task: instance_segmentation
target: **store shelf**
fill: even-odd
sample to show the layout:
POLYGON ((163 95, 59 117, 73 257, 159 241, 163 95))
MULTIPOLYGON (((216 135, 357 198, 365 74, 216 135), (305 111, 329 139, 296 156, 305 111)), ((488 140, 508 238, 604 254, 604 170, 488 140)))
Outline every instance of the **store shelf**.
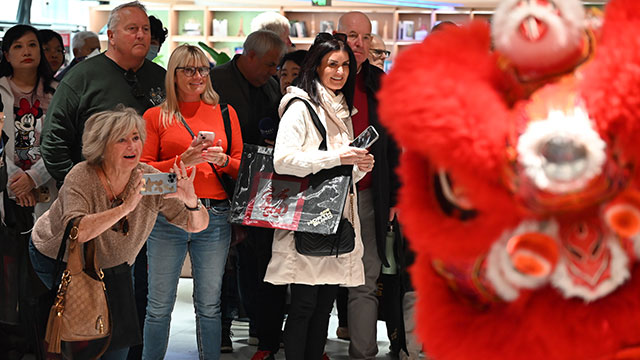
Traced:
POLYGON ((209 36, 207 39, 208 41, 213 43, 218 42, 231 42, 244 43, 247 37, 229 36, 224 37, 218 36, 209 36))
POLYGON ((395 45, 404 46, 418 44, 422 42, 423 41, 415 40, 399 40, 394 42, 395 45))
POLYGON ((292 36, 291 41, 293 44, 308 44, 310 45, 314 43, 315 37, 293 37, 292 36))
POLYGON ((171 41, 180 43, 187 42, 203 42, 207 40, 208 39, 204 36, 188 35, 173 35, 175 36, 171 36, 171 41))
MULTIPOLYGON (((294 6, 283 6, 276 1, 264 0, 264 5, 251 6, 244 4, 234 5, 210 6, 185 3, 146 3, 147 8, 166 12, 168 21, 164 25, 170 31, 167 40, 169 54, 181 43, 205 42, 214 47, 219 43, 243 44, 247 36, 214 36, 212 23, 213 19, 230 19, 227 33, 234 35, 239 33, 239 26, 243 26, 243 33, 248 35, 250 21, 255 15, 265 11, 276 11, 293 21, 305 21, 308 37, 292 37, 290 41, 302 48, 306 48, 313 43, 315 36, 328 21, 333 22, 333 29, 337 28, 339 17, 348 11, 362 11, 378 24, 378 34, 384 38, 385 44, 394 56, 410 46, 421 42, 413 40, 394 40, 398 35, 398 25, 400 21, 414 21, 416 31, 422 28, 430 29, 433 24, 439 21, 448 20, 458 23, 466 22, 476 18, 489 20, 492 13, 491 9, 465 9, 454 11, 380 5, 353 7, 336 6, 328 7, 294 6), (186 20, 199 23, 203 35, 197 36, 181 34, 186 20)), ((91 9, 90 18, 90 29, 97 32, 103 27, 113 6, 107 5, 99 5, 91 9)), ((100 35, 100 42, 107 43, 107 35, 100 35)))

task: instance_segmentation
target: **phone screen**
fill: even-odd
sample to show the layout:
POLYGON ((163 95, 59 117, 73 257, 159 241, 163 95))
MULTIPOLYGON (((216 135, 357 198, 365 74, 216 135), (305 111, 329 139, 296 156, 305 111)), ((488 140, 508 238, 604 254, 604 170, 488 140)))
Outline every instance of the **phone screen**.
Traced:
POLYGON ((379 135, 373 126, 369 126, 356 138, 354 140, 350 145, 351 146, 364 149, 368 148, 378 139, 379 135))

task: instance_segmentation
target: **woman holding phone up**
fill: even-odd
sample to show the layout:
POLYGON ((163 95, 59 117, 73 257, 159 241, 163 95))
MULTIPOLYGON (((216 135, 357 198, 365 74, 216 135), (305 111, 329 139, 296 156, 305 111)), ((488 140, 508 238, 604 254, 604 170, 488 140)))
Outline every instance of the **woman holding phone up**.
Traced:
POLYGON ((113 329, 109 348, 103 357, 110 359, 126 359, 128 348, 140 339, 137 321, 130 322, 115 313, 137 319, 135 303, 131 282, 131 266, 151 231, 158 213, 172 223, 188 231, 196 232, 206 228, 209 219, 204 209, 198 209, 198 199, 193 188, 194 170, 188 174, 184 164, 172 166, 172 171, 177 174, 177 192, 165 195, 142 195, 143 174, 160 172, 149 165, 139 163, 145 136, 145 121, 131 108, 112 111, 105 111, 92 115, 84 125, 82 155, 86 160, 74 166, 65 178, 65 182, 51 208, 40 217, 34 226, 29 247, 29 254, 33 268, 45 285, 50 289, 61 280, 53 278, 56 267, 56 256, 67 224, 72 220, 77 220, 77 238, 80 243, 95 240, 98 266, 103 270, 113 329))
POLYGON ((177 161, 196 168, 196 174, 194 184, 196 193, 208 211, 210 221, 208 228, 197 234, 187 232, 168 223, 163 216, 159 216, 147 244, 149 283, 148 303, 144 329, 143 359, 163 359, 167 348, 171 315, 175 302, 178 281, 187 250, 190 254, 194 283, 194 304, 196 313, 197 341, 200 358, 218 359, 220 355, 221 337, 221 322, 220 299, 223 274, 231 237, 231 229, 226 219, 229 211, 229 199, 217 177, 227 174, 235 178, 238 172, 242 151, 242 138, 235 110, 227 105, 232 140, 230 144, 226 136, 224 119, 218 95, 214 92, 209 75, 209 63, 205 55, 199 48, 185 44, 176 48, 169 60, 165 85, 167 94, 166 101, 158 107, 151 108, 144 114, 148 136, 143 152, 142 161, 163 171, 171 167, 177 161), (215 132, 215 139, 198 140, 200 131, 215 132))

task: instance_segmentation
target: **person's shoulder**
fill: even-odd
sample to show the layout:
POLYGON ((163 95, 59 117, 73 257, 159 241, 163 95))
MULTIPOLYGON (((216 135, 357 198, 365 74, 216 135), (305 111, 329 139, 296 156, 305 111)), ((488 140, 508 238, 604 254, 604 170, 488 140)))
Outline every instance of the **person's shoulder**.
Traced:
POLYGON ((79 62, 73 67, 73 71, 70 71, 63 79, 63 80, 69 77, 77 76, 80 74, 92 73, 97 72, 104 72, 104 68, 108 63, 107 56, 103 53, 84 60, 79 62))
POLYGON ((7 76, 3 76, 1 77, 0 78, 0 89, 3 89, 9 92, 11 91, 9 81, 9 77, 7 76))
POLYGON ((70 85, 93 80, 100 77, 109 76, 105 74, 105 69, 108 64, 106 60, 106 55, 100 54, 79 62, 69 70, 61 80, 60 84, 70 85))
POLYGON ((166 74, 166 70, 161 66, 145 58, 143 68, 144 70, 150 72, 148 73, 156 74, 164 76, 166 74))
POLYGON ((211 75, 212 79, 218 79, 219 81, 222 80, 231 78, 233 73, 235 72, 235 68, 233 65, 233 60, 223 64, 214 66, 211 71, 211 75))
POLYGON ((90 173, 94 171, 91 165, 89 165, 85 160, 73 166, 73 167, 65 177, 64 184, 70 185, 79 184, 83 186, 83 187, 87 187, 87 184, 91 184, 91 181, 87 181, 90 176, 90 173))
POLYGON ((270 92, 275 93, 279 96, 281 95, 280 90, 279 82, 273 77, 270 77, 263 87, 267 88, 270 92))
POLYGON ((372 77, 378 79, 386 74, 385 73, 384 71, 378 67, 373 65, 367 61, 365 64, 366 64, 369 77, 372 77))
POLYGON ((161 109, 161 105, 159 105, 147 109, 144 113, 143 116, 143 118, 147 119, 148 118, 153 118, 159 116, 161 109))

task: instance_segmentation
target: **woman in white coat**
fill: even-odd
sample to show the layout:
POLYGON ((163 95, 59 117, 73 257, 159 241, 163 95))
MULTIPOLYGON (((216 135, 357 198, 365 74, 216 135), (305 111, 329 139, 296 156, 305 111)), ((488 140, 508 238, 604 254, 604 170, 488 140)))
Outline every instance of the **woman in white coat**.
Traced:
MULTIPOLYGON (((353 178, 356 183, 373 168, 374 159, 366 150, 347 146, 353 139, 351 116, 355 111, 353 107, 353 93, 355 86, 356 62, 343 34, 332 35, 322 32, 316 38, 303 63, 297 87, 290 86, 280 105, 281 120, 274 150, 274 166, 277 173, 302 177, 341 165, 353 165, 353 178), (287 108, 289 101, 297 96, 311 104, 326 130, 327 151, 317 149, 323 139, 314 124, 308 109, 302 101, 295 101, 287 108)), ((278 285, 291 283, 291 301, 284 336, 286 358, 290 360, 320 360, 323 355, 330 313, 339 286, 358 286, 364 284, 363 253, 356 199, 351 202, 348 196, 343 218, 352 219, 355 232, 355 249, 351 252, 335 256, 316 257, 301 255, 296 251, 293 231, 275 230, 271 258, 264 281, 278 285)))

